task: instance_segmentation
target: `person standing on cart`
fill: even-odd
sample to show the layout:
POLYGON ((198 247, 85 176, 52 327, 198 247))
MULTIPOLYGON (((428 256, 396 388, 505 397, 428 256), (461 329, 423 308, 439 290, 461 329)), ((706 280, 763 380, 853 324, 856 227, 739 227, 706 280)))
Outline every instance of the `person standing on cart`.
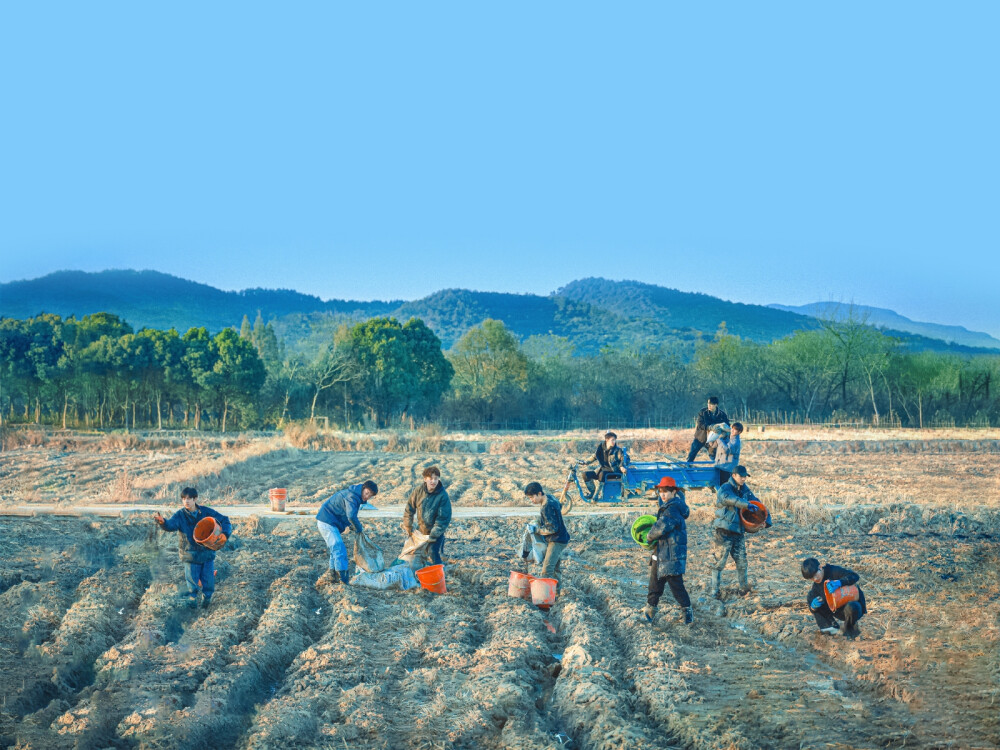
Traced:
POLYGON ((728 482, 736 466, 740 464, 741 442, 741 435, 745 427, 739 422, 735 422, 728 431, 728 435, 717 430, 727 425, 718 424, 709 439, 709 443, 717 446, 715 454, 715 466, 719 473, 719 486, 728 482))
POLYGON ((610 431, 605 434, 603 441, 597 445, 594 456, 588 460, 580 460, 581 466, 597 463, 598 467, 597 471, 588 470, 584 472, 583 478, 586 485, 589 499, 595 499, 597 490, 595 482, 604 483, 608 474, 622 474, 625 461, 625 455, 621 447, 617 446, 617 434, 610 431))
POLYGON ((728 423, 729 419, 726 413, 719 408, 717 396, 712 396, 708 398, 706 407, 700 410, 696 417, 696 430, 686 461, 693 462, 701 450, 708 444, 708 431, 713 425, 721 423, 728 423))

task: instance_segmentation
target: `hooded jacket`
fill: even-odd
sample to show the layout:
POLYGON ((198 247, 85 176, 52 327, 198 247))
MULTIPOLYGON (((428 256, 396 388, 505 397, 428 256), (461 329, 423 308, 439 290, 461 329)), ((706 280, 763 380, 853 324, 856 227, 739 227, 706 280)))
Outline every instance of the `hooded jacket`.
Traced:
POLYGON ((358 511, 365 502, 362 498, 363 484, 356 484, 345 488, 335 493, 322 504, 315 519, 337 528, 342 534, 349 525, 355 533, 361 533, 362 527, 358 518, 358 511))
POLYGON ((419 531, 429 536, 431 541, 435 541, 443 535, 451 520, 452 514, 450 499, 440 480, 432 493, 428 491, 425 483, 421 482, 412 492, 404 509, 403 522, 403 528, 407 535, 412 534, 414 515, 417 520, 419 531))
POLYGON ((686 567, 687 537, 685 519, 690 515, 683 492, 678 492, 671 500, 660 505, 657 514, 657 520, 647 533, 647 541, 656 541, 655 555, 657 563, 657 578, 663 578, 667 576, 684 575, 686 567))
POLYGON ((203 564, 215 558, 216 552, 196 542, 194 538, 194 529, 198 522, 207 517, 212 517, 217 521, 227 538, 231 537, 232 527, 230 520, 210 507, 196 504, 195 512, 191 513, 184 508, 179 510, 163 523, 161 528, 165 531, 179 531, 179 556, 184 563, 203 564))
POLYGON ((737 485, 733 476, 728 481, 722 484, 717 491, 715 511, 715 517, 712 527, 733 534, 744 534, 744 528, 738 511, 749 507, 749 501, 757 499, 750 489, 747 483, 743 484, 742 488, 737 485))

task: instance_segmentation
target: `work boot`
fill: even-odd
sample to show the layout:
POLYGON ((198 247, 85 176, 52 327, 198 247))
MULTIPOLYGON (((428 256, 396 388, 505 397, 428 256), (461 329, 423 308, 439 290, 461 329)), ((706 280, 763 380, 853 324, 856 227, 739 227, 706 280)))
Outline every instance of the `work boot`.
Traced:
POLYGON ((337 571, 341 582, 345 585, 349 585, 349 573, 346 569, 341 571, 337 571))
POLYGON ((656 609, 653 605, 647 604, 640 612, 643 619, 646 623, 652 624, 654 621, 656 609))
POLYGON ((202 602, 201 605, 202 608, 205 609, 209 608, 211 600, 211 598, 209 597, 205 597, 202 602))
POLYGON ((825 628, 821 628, 820 632, 827 635, 836 635, 840 632, 840 628, 836 625, 832 625, 825 628))
POLYGON ((587 499, 594 499, 596 495, 596 488, 594 482, 590 480, 586 480, 585 485, 587 489, 587 499))
POLYGON ((177 595, 177 603, 182 606, 186 606, 190 608, 193 608, 197 607, 197 594, 191 594, 185 593, 177 595))
POLYGON ((693 615, 693 608, 689 606, 683 609, 683 620, 684 624, 689 626, 693 624, 694 620, 693 615))
POLYGON ((721 571, 715 571, 713 570, 710 575, 709 590, 710 596, 717 599, 721 599, 720 593, 721 577, 721 571))

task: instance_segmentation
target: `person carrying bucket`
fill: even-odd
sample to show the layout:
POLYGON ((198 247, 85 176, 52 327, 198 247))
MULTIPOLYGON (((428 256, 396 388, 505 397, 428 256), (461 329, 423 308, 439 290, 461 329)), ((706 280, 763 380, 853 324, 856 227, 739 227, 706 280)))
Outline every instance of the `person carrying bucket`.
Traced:
MULTIPOLYGON (((542 506, 536 525, 536 531, 546 540, 546 549, 539 578, 559 579, 558 573, 561 555, 570 540, 570 536, 563 521, 560 503, 553 497, 545 493, 540 483, 532 482, 525 486, 524 493, 534 504, 542 506)), ((522 556, 527 559, 527 552, 523 552, 522 556)))
POLYGON ((687 537, 685 520, 690 513, 683 494, 672 477, 662 477, 657 487, 659 505, 656 523, 647 531, 646 542, 656 542, 656 546, 650 557, 650 572, 647 603, 641 612, 646 622, 653 623, 658 603, 668 585, 675 600, 682 608, 684 625, 693 625, 693 609, 683 581, 686 565, 687 537))
POLYGON ((412 538, 414 517, 420 532, 429 537, 427 543, 415 551, 414 556, 423 557, 427 565, 443 564, 441 555, 445 540, 445 531, 450 523, 452 516, 450 499, 440 478, 440 469, 431 465, 422 472, 423 480, 411 493, 404 510, 402 527, 407 536, 412 538))
POLYGON ((316 582, 317 586, 338 581, 346 585, 349 583, 348 556, 342 535, 349 526, 356 534, 362 533, 362 526, 358 518, 358 510, 379 492, 375 481, 368 480, 363 483, 349 486, 336 492, 322 504, 316 516, 317 526, 329 550, 329 568, 316 582))
POLYGON ((180 599, 192 607, 196 607, 199 587, 203 596, 202 607, 208 607, 215 591, 215 577, 214 562, 216 554, 215 550, 195 540, 195 530, 199 523, 208 517, 215 520, 222 535, 217 537, 217 543, 220 548, 231 535, 232 527, 229 519, 211 508, 197 503, 198 493, 195 488, 187 487, 182 490, 181 497, 183 507, 166 520, 158 511, 153 518, 163 531, 177 531, 179 536, 179 557, 184 564, 187 592, 180 595, 180 599))
POLYGON ((849 569, 830 564, 821 564, 816 558, 807 558, 801 562, 801 572, 804 579, 813 581, 808 597, 809 607, 821 632, 825 634, 834 635, 841 632, 848 638, 853 638, 859 635, 858 622, 867 612, 865 595, 857 584, 861 577, 857 573, 849 569), (842 629, 838 622, 843 621, 842 629))
POLYGON ((751 501, 759 502, 745 481, 749 476, 745 466, 737 465, 729 480, 720 486, 717 492, 714 520, 712 526, 710 595, 719 599, 722 572, 726 565, 728 557, 732 556, 736 566, 739 585, 739 593, 743 595, 749 593, 748 568, 744 525, 739 512, 748 508, 751 501))

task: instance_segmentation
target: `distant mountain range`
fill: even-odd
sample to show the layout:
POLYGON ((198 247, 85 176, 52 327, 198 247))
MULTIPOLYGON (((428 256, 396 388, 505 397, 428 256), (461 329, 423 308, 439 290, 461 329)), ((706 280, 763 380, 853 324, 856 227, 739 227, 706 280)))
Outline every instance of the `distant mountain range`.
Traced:
POLYGON ((877 327, 886 328, 970 347, 1000 349, 1000 340, 986 333, 971 331, 961 326, 914 321, 891 310, 882 308, 861 305, 832 302, 818 302, 800 306, 791 306, 776 304, 769 305, 770 308, 821 318, 844 319, 853 314, 857 318, 877 327))
MULTIPOLYGON (((252 321, 260 312, 292 349, 312 350, 340 324, 386 315, 405 321, 414 316, 426 321, 448 348, 468 330, 488 318, 501 320, 523 341, 533 338, 544 346, 545 337, 566 337, 579 355, 593 353, 604 347, 635 347, 669 342, 692 349, 699 340, 710 339, 724 322, 727 332, 761 343, 820 326, 817 319, 825 310, 734 303, 705 294, 689 293, 645 283, 591 278, 571 282, 549 296, 446 289, 413 301, 367 301, 325 300, 290 290, 251 289, 232 293, 156 271, 109 270, 101 272, 61 271, 37 279, 0 284, 0 316, 24 318, 44 312, 77 317, 102 311, 119 315, 136 328, 144 326, 182 331, 202 325, 212 331, 239 326, 245 315, 252 321)), ((871 317, 870 323, 892 329, 910 348, 971 353, 995 353, 1000 341, 959 327, 916 323, 886 310, 895 319, 871 317), (923 329, 904 328, 898 320, 923 329), (954 334, 962 331, 970 340, 954 334)))

